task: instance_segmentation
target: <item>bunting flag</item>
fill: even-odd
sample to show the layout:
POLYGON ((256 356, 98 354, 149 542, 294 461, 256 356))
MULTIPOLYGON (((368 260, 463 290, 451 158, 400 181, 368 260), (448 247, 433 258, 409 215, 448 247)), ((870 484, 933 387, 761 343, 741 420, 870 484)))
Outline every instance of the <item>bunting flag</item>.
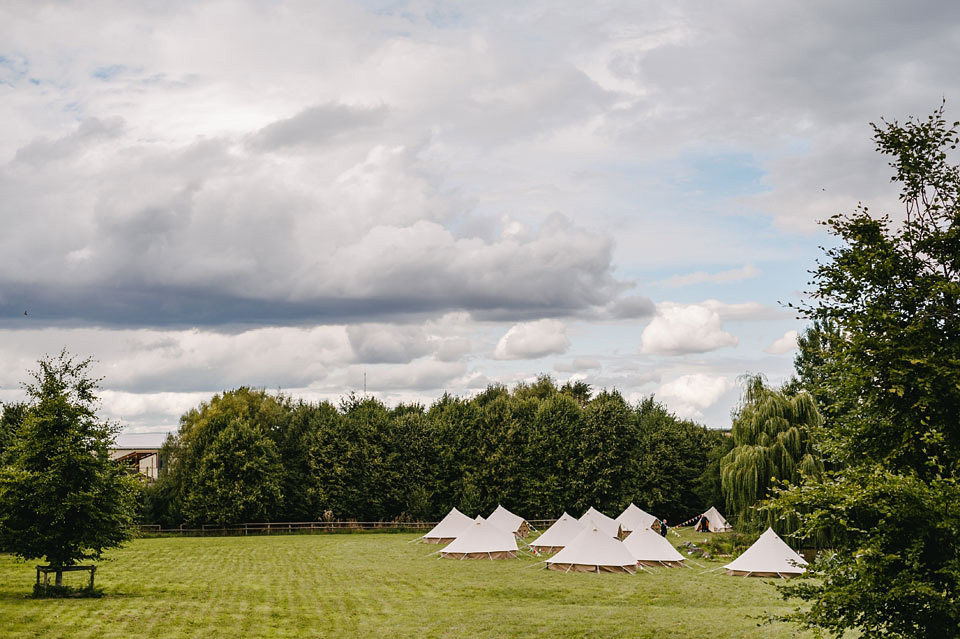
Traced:
POLYGON ((698 515, 682 523, 678 524, 674 526, 668 526, 668 528, 677 528, 689 525, 701 519, 702 515, 698 515))

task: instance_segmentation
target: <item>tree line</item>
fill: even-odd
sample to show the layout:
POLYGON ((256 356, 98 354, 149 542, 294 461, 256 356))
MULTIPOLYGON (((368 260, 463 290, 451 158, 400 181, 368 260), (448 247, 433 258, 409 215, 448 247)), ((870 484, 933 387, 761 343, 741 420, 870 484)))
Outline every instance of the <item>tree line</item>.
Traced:
POLYGON ((676 417, 651 396, 632 406, 616 391, 601 391, 594 396, 583 382, 559 386, 543 375, 533 384, 520 384, 512 390, 495 384, 470 399, 444 395, 428 407, 405 403, 392 408, 375 398, 350 395, 338 403, 297 401, 282 394, 244 387, 218 394, 182 416, 177 433, 170 435, 160 451, 164 467, 156 483, 145 487, 141 521, 166 525, 227 524, 258 521, 310 521, 327 518, 369 521, 439 519, 454 506, 467 513, 489 513, 499 504, 530 519, 555 517, 565 510, 577 513, 592 506, 615 515, 631 501, 670 520, 689 517, 720 501, 719 460, 733 444, 724 434, 676 417))

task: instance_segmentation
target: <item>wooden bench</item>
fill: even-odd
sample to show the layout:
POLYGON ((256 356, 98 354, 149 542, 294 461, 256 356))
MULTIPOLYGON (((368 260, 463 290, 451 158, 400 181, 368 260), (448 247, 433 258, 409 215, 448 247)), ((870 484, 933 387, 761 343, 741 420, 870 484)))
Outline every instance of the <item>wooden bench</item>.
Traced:
POLYGON ((49 573, 61 574, 64 572, 89 571, 90 575, 89 587, 92 591, 94 587, 94 578, 96 567, 92 565, 88 566, 40 566, 36 566, 37 571, 36 576, 36 586, 41 585, 41 573, 43 577, 42 585, 45 592, 49 584, 49 573))

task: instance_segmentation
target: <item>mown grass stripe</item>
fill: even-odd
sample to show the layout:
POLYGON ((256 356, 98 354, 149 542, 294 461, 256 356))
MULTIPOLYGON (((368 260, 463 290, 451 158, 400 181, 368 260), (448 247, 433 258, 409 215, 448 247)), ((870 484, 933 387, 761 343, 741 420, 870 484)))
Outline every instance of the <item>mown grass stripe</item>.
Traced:
POLYGON ((561 574, 533 567, 536 557, 500 562, 443 560, 429 555, 436 547, 406 543, 416 535, 386 534, 356 534, 253 537, 141 539, 111 553, 98 569, 97 582, 107 595, 100 599, 36 600, 27 598, 34 576, 33 565, 0 554, 0 625, 3 637, 13 639, 43 637, 125 639, 131 637, 208 639, 246 637, 284 638, 337 637, 439 638, 454 637, 624 637, 701 636, 708 627, 722 632, 714 637, 779 638, 805 636, 786 626, 758 626, 757 615, 788 609, 767 580, 735 578, 683 569, 660 569, 636 575, 561 574))

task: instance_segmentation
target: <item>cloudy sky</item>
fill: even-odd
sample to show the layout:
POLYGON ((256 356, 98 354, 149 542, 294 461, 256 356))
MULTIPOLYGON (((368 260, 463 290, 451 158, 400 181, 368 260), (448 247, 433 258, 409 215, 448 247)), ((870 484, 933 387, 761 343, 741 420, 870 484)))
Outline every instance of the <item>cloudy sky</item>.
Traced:
POLYGON ((39 357, 61 351, 94 356, 103 382, 103 414, 124 424, 122 443, 157 443, 185 411, 218 391, 248 384, 316 401, 366 389, 387 403, 432 400, 445 391, 468 397, 495 381, 511 385, 543 373, 618 390, 633 401, 652 393, 678 415, 728 428, 741 374, 762 372, 775 384, 789 377, 800 320, 782 304, 799 301, 826 237, 816 222, 862 202, 875 210, 897 210, 889 168, 873 150, 869 122, 929 113, 946 98, 948 118, 960 114, 960 4, 936 2, 645 2, 393 2, 169 2, 4 2, 0 13, 0 402, 21 398, 20 384, 39 357))

